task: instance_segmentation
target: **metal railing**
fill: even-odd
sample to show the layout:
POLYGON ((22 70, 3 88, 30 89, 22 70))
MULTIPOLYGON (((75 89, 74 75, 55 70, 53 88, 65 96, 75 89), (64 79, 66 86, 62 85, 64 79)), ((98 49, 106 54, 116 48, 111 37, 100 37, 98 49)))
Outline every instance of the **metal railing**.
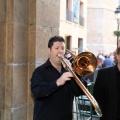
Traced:
MULTIPOLYGON (((74 108, 73 113, 75 116, 76 117, 72 119, 74 120, 93 120, 93 118, 96 118, 98 120, 99 118, 99 117, 95 112, 93 109, 93 107, 89 100, 88 99, 86 95, 82 95, 78 97, 75 97, 75 108, 74 106, 75 110, 74 108)), ((88 82, 88 89, 92 95, 93 91, 94 82, 90 82, 89 84, 88 82)))
MULTIPOLYGON (((68 9, 66 9, 66 20, 71 22, 75 22, 74 21, 73 18, 74 20, 73 12, 68 9)), ((84 17, 80 16, 79 15, 79 19, 78 24, 82 26, 84 26, 84 17)), ((76 21, 75 23, 77 24, 76 21)))
POLYGON ((73 22, 73 12, 67 9, 66 10, 66 20, 71 21, 69 22, 73 22))
POLYGON ((84 17, 80 16, 79 17, 79 24, 82 26, 84 26, 84 17))

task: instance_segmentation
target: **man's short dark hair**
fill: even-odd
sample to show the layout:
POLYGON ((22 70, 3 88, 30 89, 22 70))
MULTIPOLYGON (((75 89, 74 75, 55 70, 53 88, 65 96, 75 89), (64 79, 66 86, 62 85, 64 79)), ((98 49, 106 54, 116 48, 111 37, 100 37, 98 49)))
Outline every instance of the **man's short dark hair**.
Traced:
POLYGON ((120 47, 118 48, 117 49, 117 55, 120 55, 120 47))
POLYGON ((65 42, 64 38, 61 36, 53 36, 55 37, 51 37, 48 43, 48 48, 50 48, 51 49, 55 41, 56 42, 65 42))

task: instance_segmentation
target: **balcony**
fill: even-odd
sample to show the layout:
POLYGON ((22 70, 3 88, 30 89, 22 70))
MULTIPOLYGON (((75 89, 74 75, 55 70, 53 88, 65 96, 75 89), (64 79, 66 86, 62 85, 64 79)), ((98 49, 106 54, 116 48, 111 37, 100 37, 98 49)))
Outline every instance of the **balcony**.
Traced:
POLYGON ((80 16, 79 17, 79 25, 84 26, 84 17, 80 16))
POLYGON ((72 19, 74 19, 73 15, 73 11, 71 11, 67 9, 66 10, 66 20, 72 22, 73 22, 80 25, 80 26, 84 26, 84 18, 81 16, 79 16, 78 20, 79 18, 79 22, 78 23, 74 22, 74 20, 72 19))
POLYGON ((72 22, 73 22, 73 12, 67 9, 66 10, 66 20, 72 22))

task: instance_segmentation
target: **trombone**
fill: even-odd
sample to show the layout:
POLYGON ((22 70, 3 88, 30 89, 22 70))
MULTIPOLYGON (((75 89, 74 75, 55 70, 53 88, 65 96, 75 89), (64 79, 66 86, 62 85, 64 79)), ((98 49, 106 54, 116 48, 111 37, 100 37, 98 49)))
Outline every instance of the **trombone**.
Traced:
POLYGON ((98 116, 101 117, 102 115, 102 114, 101 110, 96 100, 95 99, 90 93, 80 80, 75 73, 75 72, 79 75, 83 76, 87 76, 94 72, 94 71, 96 68, 97 64, 97 60, 95 56, 90 52, 83 52, 78 55, 79 56, 74 55, 71 51, 67 50, 66 51, 71 54, 74 59, 74 63, 73 64, 74 72, 72 68, 65 62, 65 58, 63 56, 59 55, 57 56, 62 59, 61 60, 66 66, 66 67, 68 70, 69 71, 73 74, 74 78, 74 79, 78 85, 82 90, 88 98, 92 105, 93 105, 98 116))

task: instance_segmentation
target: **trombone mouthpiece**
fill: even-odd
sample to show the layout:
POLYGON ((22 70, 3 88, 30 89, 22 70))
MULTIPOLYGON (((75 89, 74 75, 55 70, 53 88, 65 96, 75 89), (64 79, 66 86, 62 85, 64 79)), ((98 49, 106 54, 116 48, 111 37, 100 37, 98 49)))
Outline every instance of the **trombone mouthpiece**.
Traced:
POLYGON ((59 54, 56 56, 61 57, 61 55, 59 54))
POLYGON ((65 58, 60 54, 57 55, 57 56, 62 59, 65 58))

